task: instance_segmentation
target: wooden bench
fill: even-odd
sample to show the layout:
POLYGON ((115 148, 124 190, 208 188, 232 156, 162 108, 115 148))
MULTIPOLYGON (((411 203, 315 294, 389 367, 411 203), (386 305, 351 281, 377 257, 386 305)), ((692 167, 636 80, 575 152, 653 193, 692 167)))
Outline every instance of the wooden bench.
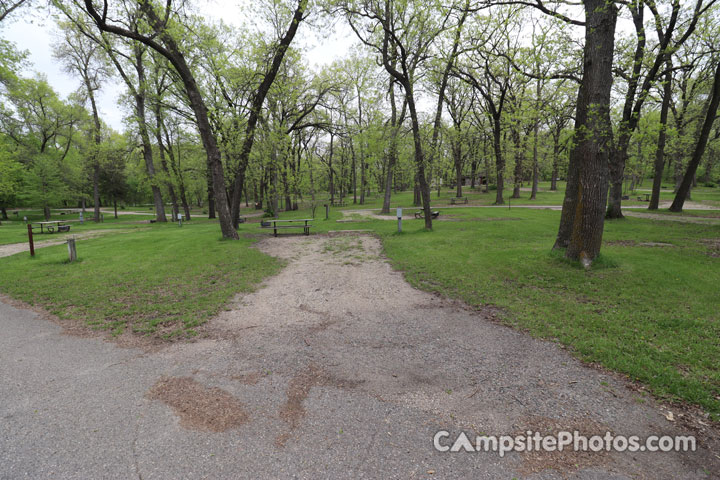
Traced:
POLYGON ((272 219, 270 220, 265 220, 261 221, 260 228, 267 229, 272 229, 275 237, 278 235, 278 229, 302 228, 305 235, 309 235, 310 229, 313 225, 309 224, 308 222, 314 219, 272 219), (288 223, 288 225, 278 225, 278 223, 288 223))
POLYGON ((450 203, 451 205, 462 204, 468 204, 468 197, 453 197, 450 199, 450 203))
MULTIPOLYGON (((422 210, 418 210, 420 211, 416 211, 414 215, 416 219, 420 219, 424 218, 424 211, 422 210)), ((436 219, 440 215, 440 211, 432 211, 431 213, 431 217, 432 219, 436 219)))

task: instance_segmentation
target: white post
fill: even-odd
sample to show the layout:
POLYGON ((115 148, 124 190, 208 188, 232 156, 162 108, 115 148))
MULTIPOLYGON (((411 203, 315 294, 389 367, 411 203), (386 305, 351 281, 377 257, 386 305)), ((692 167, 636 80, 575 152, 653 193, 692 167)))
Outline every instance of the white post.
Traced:
POLYGON ((397 209, 398 229, 398 233, 401 233, 402 231, 402 208, 398 207, 397 209))

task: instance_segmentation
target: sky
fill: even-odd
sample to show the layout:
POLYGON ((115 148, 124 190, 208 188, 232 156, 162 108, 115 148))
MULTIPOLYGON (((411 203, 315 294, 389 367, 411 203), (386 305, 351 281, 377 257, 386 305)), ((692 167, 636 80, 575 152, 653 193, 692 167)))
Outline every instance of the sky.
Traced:
MULTIPOLYGON (((53 88, 64 98, 80 87, 80 80, 63 71, 62 66, 52 55, 52 45, 59 40, 53 19, 43 18, 25 8, 0 31, 0 36, 16 43, 19 49, 29 51, 28 67, 22 75, 31 76, 37 73, 45 76, 53 88)), ((355 42, 352 31, 342 25, 337 25, 328 36, 312 31, 308 25, 301 25, 296 40, 297 45, 306 50, 306 57, 313 68, 318 68, 346 55, 355 42)), ((128 112, 118 105, 118 99, 124 91, 123 85, 116 78, 105 83, 98 96, 98 106, 100 115, 104 122, 120 132, 124 129, 123 118, 128 112)), ((235 2, 225 2, 221 0, 203 0, 198 4, 207 14, 207 18, 214 20, 218 19, 221 11, 224 22, 239 26, 243 17, 242 8, 235 2)))

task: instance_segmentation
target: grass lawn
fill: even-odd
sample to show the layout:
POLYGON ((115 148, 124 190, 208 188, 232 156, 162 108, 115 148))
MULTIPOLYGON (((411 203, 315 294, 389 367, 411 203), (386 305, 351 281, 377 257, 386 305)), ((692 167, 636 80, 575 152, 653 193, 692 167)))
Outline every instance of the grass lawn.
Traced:
POLYGON ((26 253, 0 259, 0 291, 32 304, 36 304, 63 318, 84 319, 97 328, 108 329, 117 334, 129 329, 140 334, 151 334, 164 337, 195 335, 195 328, 217 313, 236 293, 249 291, 266 276, 277 271, 281 263, 249 247, 252 241, 246 238, 236 242, 221 240, 217 225, 211 223, 185 224, 181 229, 175 224, 156 225, 133 232, 77 241, 79 262, 67 264, 67 248, 63 245, 39 249, 33 259, 26 253))
MULTIPOLYGON (((502 310, 502 321, 539 337, 552 339, 570 347, 579 357, 625 374, 649 386, 654 393, 666 399, 695 402, 720 419, 720 245, 720 226, 631 218, 606 223, 602 256, 591 271, 584 271, 550 251, 557 231, 560 212, 514 208, 473 208, 441 209, 441 221, 434 222, 434 232, 425 231, 421 220, 403 221, 404 233, 396 233, 396 222, 343 216, 341 208, 331 208, 329 220, 325 220, 322 204, 316 210, 313 232, 357 229, 372 230, 381 238, 387 257, 415 286, 465 301, 472 306, 492 305, 502 310)), ((267 234, 258 228, 259 217, 240 226, 240 242, 221 241, 217 224, 200 218, 180 228, 175 225, 144 225, 133 232, 82 240, 78 244, 79 263, 68 264, 65 245, 41 249, 33 260, 26 253, 0 259, 0 291, 44 307, 62 317, 84 319, 99 328, 168 337, 194 335, 196 327, 217 313, 235 293, 249 290, 281 267, 279 262, 251 248, 251 235, 267 234)), ((310 210, 281 213, 281 218, 310 218, 310 210)), ((410 208, 411 196, 395 198, 392 205, 410 208)), ((378 201, 363 208, 380 209, 378 201)), ((717 198, 716 192, 706 192, 707 197, 717 198)), ((120 222, 114 228, 127 226, 120 222)))

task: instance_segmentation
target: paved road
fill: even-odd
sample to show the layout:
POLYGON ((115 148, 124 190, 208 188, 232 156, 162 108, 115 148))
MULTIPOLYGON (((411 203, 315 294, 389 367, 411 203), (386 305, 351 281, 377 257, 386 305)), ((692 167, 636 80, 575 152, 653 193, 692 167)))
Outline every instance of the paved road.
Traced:
POLYGON ((260 248, 288 259, 290 265, 258 291, 243 298, 216 319, 210 337, 197 342, 154 349, 124 348, 96 337, 68 336, 58 325, 30 311, 0 304, 0 479, 41 478, 175 479, 186 478, 318 479, 371 478, 512 479, 709 478, 720 470, 720 462, 703 437, 700 452, 659 454, 566 454, 546 457, 513 453, 501 458, 495 453, 438 453, 432 447, 433 434, 439 430, 515 435, 530 428, 548 433, 564 427, 592 434, 606 430, 635 435, 693 433, 665 419, 666 412, 651 400, 637 401, 639 395, 615 377, 584 366, 553 344, 539 341, 490 321, 487 317, 413 289, 381 259, 379 242, 372 238, 345 241, 318 237, 266 238, 260 248))

